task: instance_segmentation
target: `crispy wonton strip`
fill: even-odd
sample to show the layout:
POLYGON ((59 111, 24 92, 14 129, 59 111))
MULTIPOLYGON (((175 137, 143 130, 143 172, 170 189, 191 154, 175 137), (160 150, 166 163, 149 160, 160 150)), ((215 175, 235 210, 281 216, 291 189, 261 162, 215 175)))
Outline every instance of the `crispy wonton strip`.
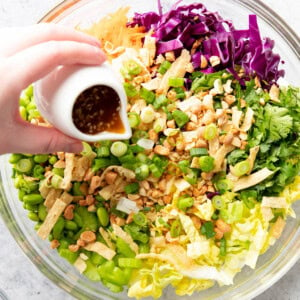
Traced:
POLYGON ((183 49, 180 56, 173 62, 171 66, 168 70, 164 75, 160 83, 160 85, 158 89, 157 88, 157 93, 162 94, 166 94, 169 88, 169 78, 172 77, 184 77, 184 76, 186 72, 186 67, 190 61, 191 59, 190 52, 185 49, 183 49))
POLYGON ((154 90, 158 89, 160 82, 160 78, 156 77, 146 82, 141 84, 143 87, 149 90, 154 90))
POLYGON ((232 110, 232 124, 235 129, 240 129, 239 126, 242 115, 242 111, 238 110, 237 107, 233 107, 232 110))
POLYGON ((129 180, 131 180, 135 179, 135 173, 132 171, 123 167, 119 166, 111 166, 107 168, 106 168, 102 174, 101 173, 100 182, 102 182, 104 180, 106 173, 113 170, 119 173, 119 175, 124 177, 129 180))
POLYGON ((251 128, 254 114, 254 111, 249 107, 248 107, 245 115, 244 122, 240 129, 242 130, 240 131, 246 132, 251 128))
POLYGON ((213 172, 218 172, 220 171, 226 156, 228 153, 235 149, 235 147, 231 145, 225 145, 223 144, 212 157, 214 157, 215 161, 215 166, 213 172))
POLYGON ((74 265, 74 266, 80 273, 81 275, 84 272, 87 266, 85 261, 80 257, 78 257, 75 262, 74 265))
POLYGON ((274 173, 274 171, 272 171, 267 168, 264 168, 248 176, 245 176, 240 178, 234 183, 234 187, 233 191, 235 192, 255 185, 266 179, 268 177, 274 173))
POLYGON ((113 230, 116 235, 117 236, 121 238, 126 242, 127 242, 132 250, 137 254, 138 254, 138 245, 133 241, 132 237, 119 226, 115 224, 112 224, 113 230))
POLYGON ((101 180, 100 176, 96 176, 98 175, 94 176, 91 179, 91 181, 88 192, 89 194, 93 194, 96 189, 100 186, 101 186, 101 184, 102 180, 101 180))
POLYGON ((111 238, 107 231, 105 231, 103 227, 100 227, 99 231, 104 240, 108 246, 110 248, 114 250, 115 248, 115 244, 112 243, 111 238))
POLYGON ((210 156, 212 156, 216 155, 217 152, 220 147, 219 138, 217 137, 213 138, 215 139, 209 140, 209 152, 210 156))
POLYGON ((105 259, 110 260, 116 255, 116 252, 108 247, 104 244, 100 242, 93 242, 95 243, 90 243, 83 248, 89 251, 95 252, 104 257, 105 259))
POLYGON ((59 217, 63 212, 67 206, 72 201, 73 197, 70 195, 65 195, 68 193, 64 193, 61 198, 58 198, 48 213, 46 218, 45 220, 37 232, 38 236, 44 240, 48 237, 57 221, 59 217))
POLYGON ((47 180, 44 180, 41 184, 39 188, 39 192, 40 192, 42 197, 45 198, 47 197, 51 190, 52 189, 48 187, 47 184, 47 180))
POLYGON ((75 158, 74 168, 72 172, 72 181, 82 181, 91 164, 91 160, 86 156, 83 156, 79 158, 75 158))
POLYGON ((277 239, 280 237, 284 228, 286 223, 284 219, 282 217, 278 217, 276 221, 271 228, 269 234, 270 232, 270 235, 277 239))
POLYGON ((250 168, 247 174, 247 175, 251 174, 254 164, 257 154, 260 148, 259 146, 254 146, 256 147, 252 147, 249 152, 250 152, 248 159, 247 159, 250 165, 250 168))
POLYGON ((268 197, 264 196, 262 199, 262 203, 261 205, 262 207, 279 208, 287 208, 288 206, 287 202, 285 197, 268 197))
POLYGON ((150 57, 149 65, 150 67, 153 63, 153 61, 155 57, 156 53, 156 38, 149 35, 146 35, 144 39, 144 43, 143 47, 147 49, 149 52, 149 59, 150 57))
POLYGON ((53 189, 55 188, 51 189, 46 198, 44 202, 44 205, 47 207, 48 211, 51 209, 57 198, 59 198, 62 193, 62 190, 60 189, 53 189))
POLYGON ((65 156, 66 166, 64 172, 64 177, 61 186, 63 189, 68 190, 71 188, 72 173, 74 168, 75 156, 75 154, 71 153, 66 153, 65 156))

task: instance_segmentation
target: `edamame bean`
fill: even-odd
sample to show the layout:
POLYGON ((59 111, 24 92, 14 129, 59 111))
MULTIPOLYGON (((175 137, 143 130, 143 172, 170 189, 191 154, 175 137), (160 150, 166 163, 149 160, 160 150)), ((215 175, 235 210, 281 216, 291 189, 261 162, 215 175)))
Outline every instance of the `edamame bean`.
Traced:
POLYGON ((24 203, 23 206, 25 209, 33 212, 37 212, 38 211, 38 207, 37 205, 27 204, 29 203, 24 203))
POLYGON ((73 220, 78 226, 79 227, 81 228, 83 226, 83 222, 81 217, 80 217, 78 213, 75 212, 74 215, 73 220))
POLYGON ((37 109, 36 108, 36 104, 33 102, 31 102, 26 106, 27 110, 28 111, 37 109))
POLYGON ((19 101, 20 106, 23 106, 25 108, 30 102, 30 98, 24 95, 24 97, 21 97, 19 101))
POLYGON ((22 154, 11 154, 9 159, 9 163, 13 164, 18 162, 23 156, 22 154))
POLYGON ((106 227, 109 223, 109 218, 107 210, 103 207, 99 207, 97 210, 97 214, 100 224, 104 227, 106 227))
POLYGON ((60 242, 59 250, 62 249, 67 249, 70 244, 66 239, 61 239, 60 242))
POLYGON ((42 203, 40 203, 38 209, 38 215, 41 221, 44 221, 46 218, 47 214, 47 210, 46 206, 42 203))
POLYGON ((67 237, 69 238, 73 238, 74 234, 74 232, 69 230, 67 233, 67 237))
POLYGON ((34 229, 34 230, 38 231, 42 224, 42 223, 39 222, 35 224, 34 229))
POLYGON ((20 106, 19 108, 19 112, 22 119, 25 121, 27 120, 27 111, 25 107, 24 106, 20 106))
POLYGON ((60 239, 61 235, 62 232, 64 228, 65 222, 63 217, 59 217, 56 223, 53 228, 52 232, 54 240, 55 239, 60 239))
POLYGON ((47 154, 38 154, 40 155, 35 155, 34 158, 33 158, 36 163, 43 163, 47 161, 49 157, 49 155, 47 154))
POLYGON ((44 200, 42 196, 39 194, 28 194, 23 197, 23 201, 28 204, 34 205, 39 204, 44 200))
POLYGON ((52 171, 53 173, 61 177, 64 177, 64 169, 62 168, 53 168, 52 171))
POLYGON ((19 190, 18 193, 18 197, 20 201, 23 201, 23 199, 26 194, 23 190, 19 190))
POLYGON ((72 231, 76 231, 78 230, 78 226, 77 225, 74 221, 68 220, 66 221, 65 222, 65 228, 72 231))
POLYGON ((39 221, 39 217, 38 216, 35 212, 31 211, 30 211, 27 216, 28 216, 29 219, 35 222, 38 222, 39 221))
POLYGON ((56 156, 55 157, 54 155, 50 157, 49 160, 48 160, 51 165, 54 165, 57 161, 58 160, 56 156))

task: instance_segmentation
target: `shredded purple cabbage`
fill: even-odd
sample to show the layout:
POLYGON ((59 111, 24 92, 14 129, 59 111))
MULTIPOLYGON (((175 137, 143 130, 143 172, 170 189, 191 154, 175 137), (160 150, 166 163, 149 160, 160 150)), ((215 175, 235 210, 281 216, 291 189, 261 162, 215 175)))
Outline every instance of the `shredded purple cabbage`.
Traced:
POLYGON ((206 195, 208 199, 212 199, 214 196, 219 195, 221 194, 218 192, 207 192, 206 195))
POLYGON ((280 61, 280 56, 273 53, 274 41, 268 38, 261 38, 256 15, 249 15, 249 28, 245 30, 236 30, 230 21, 222 19, 218 13, 208 11, 204 5, 200 3, 196 3, 184 6, 177 6, 179 1, 167 12, 163 15, 160 1, 158 1, 159 13, 151 12, 141 14, 136 12, 132 21, 127 26, 143 26, 146 32, 153 31, 153 35, 157 40, 157 55, 170 51, 184 49, 193 50, 192 57, 192 61, 193 65, 196 70, 200 68, 201 55, 205 56, 208 60, 212 56, 219 56, 221 63, 214 67, 208 65, 206 69, 201 69, 202 72, 209 73, 224 69, 229 70, 236 78, 235 67, 240 65, 245 71, 246 76, 251 77, 257 75, 264 83, 269 86, 277 81, 279 77, 284 76, 284 71, 278 69, 280 61), (202 43, 195 49, 193 47, 198 40, 202 43))

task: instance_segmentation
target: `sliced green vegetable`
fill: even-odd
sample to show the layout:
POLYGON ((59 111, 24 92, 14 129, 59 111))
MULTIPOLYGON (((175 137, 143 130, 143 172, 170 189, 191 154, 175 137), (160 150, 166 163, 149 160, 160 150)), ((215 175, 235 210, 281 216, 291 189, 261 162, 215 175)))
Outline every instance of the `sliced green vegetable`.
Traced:
POLYGON ((247 160, 245 160, 238 163, 233 167, 232 172, 235 176, 240 177, 246 174, 250 171, 250 162, 247 160))
POLYGON ((214 168, 214 161, 215 161, 213 157, 209 156, 201 156, 198 161, 199 163, 200 169, 204 172, 211 172, 214 168))
POLYGON ((174 77, 170 77, 169 79, 169 83, 168 81, 170 87, 180 87, 184 86, 184 78, 174 77))
POLYGON ((164 60, 158 69, 158 73, 162 74, 162 75, 166 73, 167 71, 171 66, 171 62, 170 62, 166 60, 165 61, 164 60))
POLYGON ((192 157, 196 157, 208 155, 208 150, 205 148, 194 148, 190 149, 190 156, 192 157))
POLYGON ((141 213, 143 212, 139 212, 133 215, 133 220, 136 225, 137 223, 137 225, 142 227, 146 225, 147 223, 147 219, 145 215, 146 214, 141 213))
POLYGON ((212 124, 207 125, 204 130, 204 137, 206 140, 210 140, 214 139, 217 135, 218 129, 217 131, 217 127, 214 123, 210 123, 212 124))
POLYGON ((172 115, 176 123, 179 128, 183 127, 189 120, 189 118, 187 114, 182 111, 178 110, 174 110, 172 113, 172 115))

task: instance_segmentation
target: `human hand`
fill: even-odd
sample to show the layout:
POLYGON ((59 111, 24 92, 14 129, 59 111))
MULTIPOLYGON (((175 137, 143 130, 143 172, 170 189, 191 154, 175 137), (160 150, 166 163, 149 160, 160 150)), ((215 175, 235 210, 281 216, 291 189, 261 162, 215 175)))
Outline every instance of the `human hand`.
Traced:
POLYGON ((1 44, 0 49, 0 72, 1 76, 0 97, 0 154, 9 153, 49 153, 61 151, 79 153, 82 149, 82 143, 62 133, 56 129, 39 126, 34 125, 24 121, 19 114, 19 99, 21 91, 32 83, 45 76, 56 67, 60 65, 69 65, 76 64, 97 65, 102 63, 105 59, 104 53, 100 50, 98 41, 94 38, 66 27, 52 24, 41 24, 23 28, 16 28, 0 29, 1 44))

